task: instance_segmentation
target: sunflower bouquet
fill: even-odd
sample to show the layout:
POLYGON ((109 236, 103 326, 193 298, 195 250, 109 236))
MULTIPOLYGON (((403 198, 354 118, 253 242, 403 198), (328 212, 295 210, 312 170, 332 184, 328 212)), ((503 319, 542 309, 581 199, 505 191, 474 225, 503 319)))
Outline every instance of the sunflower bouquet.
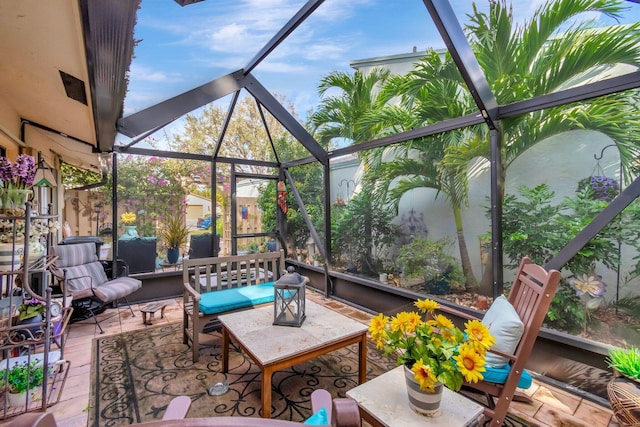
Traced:
POLYGON ((458 391, 465 380, 473 384, 483 379, 486 352, 496 342, 487 327, 478 320, 471 320, 465 323, 464 332, 456 327, 450 319, 443 315, 434 313, 440 307, 435 301, 424 299, 415 302, 419 312, 400 312, 396 316, 390 317, 380 314, 374 317, 370 324, 369 331, 378 348, 384 350, 385 356, 396 352, 398 365, 404 365, 412 371, 421 389, 425 391, 433 391, 437 381, 453 391, 458 391))

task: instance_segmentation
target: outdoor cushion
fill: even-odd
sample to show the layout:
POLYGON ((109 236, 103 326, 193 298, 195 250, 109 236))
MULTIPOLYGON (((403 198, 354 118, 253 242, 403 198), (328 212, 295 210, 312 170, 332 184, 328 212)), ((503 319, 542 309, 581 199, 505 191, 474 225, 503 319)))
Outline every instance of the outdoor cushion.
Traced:
POLYGON ((56 264, 57 268, 61 269, 67 267, 90 263, 98 260, 95 243, 91 242, 85 243, 69 244, 54 246, 52 250, 53 255, 57 256, 56 264))
POLYGON ((129 277, 120 277, 97 286, 94 290, 95 295, 103 302, 109 302, 118 300, 127 296, 141 288, 142 282, 137 279, 129 277))
MULTIPOLYGON (((521 338, 524 331, 524 326, 516 311, 505 296, 497 297, 482 319, 482 323, 488 327, 491 335, 495 337, 496 343, 492 348, 506 353, 513 354, 521 338)), ((486 367, 500 367, 509 361, 501 356, 488 352, 486 355, 486 367)))
POLYGON ((322 408, 316 412, 309 418, 303 423, 306 425, 313 425, 320 426, 329 425, 329 422, 326 410, 324 407, 322 408))
POLYGON ((250 307, 271 302, 274 300, 274 290, 273 288, 274 282, 263 283, 263 284, 224 289, 222 290, 209 292, 201 294, 201 299, 199 303, 199 308, 202 313, 207 314, 215 314, 237 309, 242 308, 250 307))
MULTIPOLYGON (((64 271, 66 276, 66 290, 74 295, 74 299, 79 299, 93 295, 92 288, 108 281, 106 274, 102 265, 97 259, 95 261, 79 265, 64 267, 64 271)), ((69 247, 76 246, 81 245, 69 245, 69 247)), ((95 253, 92 254, 95 258, 95 253)))
MULTIPOLYGON (((509 363, 499 367, 491 367, 485 366, 486 371, 483 374, 484 381, 500 384, 504 384, 510 371, 510 367, 509 363)), ((523 372, 518 382, 517 386, 518 388, 527 389, 532 386, 532 376, 524 369, 523 372)))

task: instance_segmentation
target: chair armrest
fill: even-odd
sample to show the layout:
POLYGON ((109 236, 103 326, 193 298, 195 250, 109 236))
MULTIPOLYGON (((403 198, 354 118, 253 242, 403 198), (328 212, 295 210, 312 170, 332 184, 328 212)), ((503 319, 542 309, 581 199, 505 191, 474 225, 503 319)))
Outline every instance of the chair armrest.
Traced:
POLYGON ((68 283, 78 279, 89 278, 90 282, 90 288, 93 289, 93 277, 89 275, 81 275, 83 276, 79 276, 71 278, 64 278, 64 281, 68 283))
POLYGON ((185 282, 186 283, 183 283, 185 293, 184 291, 185 302, 189 296, 190 297, 195 301, 193 302, 198 302, 202 299, 200 293, 195 290, 190 284, 185 282))
POLYGON ((358 405, 354 399, 348 398, 335 398, 333 401, 333 406, 332 413, 333 418, 332 425, 339 427, 361 427, 361 419, 358 405))

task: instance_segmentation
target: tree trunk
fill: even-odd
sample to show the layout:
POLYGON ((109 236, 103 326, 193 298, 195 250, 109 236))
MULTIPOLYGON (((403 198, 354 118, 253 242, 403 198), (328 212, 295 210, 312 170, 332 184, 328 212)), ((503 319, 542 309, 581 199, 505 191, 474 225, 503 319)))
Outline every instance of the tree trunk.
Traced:
POLYGON ((478 286, 477 281, 473 273, 472 268, 464 235, 462 220, 461 210, 459 206, 453 206, 453 211, 455 220, 461 264, 464 276, 465 276, 465 290, 475 292, 478 286))

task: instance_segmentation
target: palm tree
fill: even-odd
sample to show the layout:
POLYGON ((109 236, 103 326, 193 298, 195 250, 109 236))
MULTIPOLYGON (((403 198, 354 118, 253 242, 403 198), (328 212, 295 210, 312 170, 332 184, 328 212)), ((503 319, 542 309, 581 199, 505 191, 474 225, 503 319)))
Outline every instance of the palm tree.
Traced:
MULTIPOLYGON (((504 0, 491 2, 488 16, 475 8, 466 30, 477 58, 500 105, 568 88, 593 70, 603 71, 612 64, 622 63, 640 66, 640 46, 637 42, 640 24, 610 27, 605 31, 590 29, 589 22, 578 24, 571 23, 577 15, 586 12, 598 12, 614 18, 623 10, 621 3, 601 0, 561 0, 546 3, 537 10, 523 28, 514 25, 511 9, 504 0), (557 37, 561 29, 569 27, 557 37)), ((634 111, 635 94, 622 93, 578 104, 555 107, 503 120, 501 136, 504 156, 501 184, 503 189, 506 170, 515 159, 535 144, 550 136, 577 129, 595 130, 608 136, 618 145, 625 175, 629 174, 630 165, 639 152, 635 139, 640 127, 634 111)), ((476 156, 489 157, 489 145, 486 140, 486 130, 475 127, 476 138, 464 132, 456 131, 408 144, 405 150, 413 159, 399 158, 385 166, 389 180, 402 174, 402 167, 411 168, 390 195, 397 200, 406 191, 422 186, 439 189, 448 197, 453 207, 462 264, 469 285, 473 283, 465 244, 460 212, 467 201, 467 163, 476 156), (411 155, 411 149, 417 150, 418 156, 411 155)), ((383 120, 388 129, 410 129, 470 113, 470 94, 448 55, 442 59, 434 52, 429 52, 413 71, 399 80, 392 78, 385 91, 402 98, 398 107, 386 107, 381 115, 370 120, 383 120)), ((481 292, 490 291, 490 284, 484 280, 481 292)))
MULTIPOLYGON (((473 274, 463 229, 462 209, 467 205, 467 191, 466 170, 468 162, 474 157, 482 154, 486 139, 477 137, 485 132, 481 127, 450 132, 407 142, 389 149, 395 160, 383 163, 380 151, 373 152, 371 161, 373 174, 380 178, 379 197, 388 199, 397 209, 401 198, 409 191, 419 188, 431 188, 448 199, 452 207, 462 268, 465 278, 467 290, 475 290, 478 282, 473 274)), ((386 105, 378 111, 369 114, 363 123, 377 123, 389 132, 398 132, 465 115, 477 110, 471 97, 465 94, 461 86, 462 78, 452 59, 430 49, 413 71, 405 76, 394 76, 389 78, 382 95, 385 102, 400 96, 398 105, 386 105)))
MULTIPOLYGON (((352 75, 346 73, 334 71, 321 80, 318 90, 321 97, 331 90, 338 90, 338 94, 329 96, 323 98, 317 111, 311 116, 310 121, 319 143, 328 143, 335 139, 342 139, 352 144, 356 144, 376 138, 378 125, 363 126, 359 123, 368 114, 378 109, 382 105, 379 92, 389 74, 388 70, 374 69, 367 75, 357 71, 352 75)), ((366 214, 364 220, 364 238, 371 240, 372 226, 371 209, 365 209, 366 214)), ((362 257, 361 264, 365 268, 373 265, 371 261, 372 256, 370 248, 362 257)), ((368 180, 362 180, 365 187, 369 185, 368 180)), ((369 192, 368 187, 363 190, 369 192)), ((364 271, 370 273, 373 271, 364 271)))

